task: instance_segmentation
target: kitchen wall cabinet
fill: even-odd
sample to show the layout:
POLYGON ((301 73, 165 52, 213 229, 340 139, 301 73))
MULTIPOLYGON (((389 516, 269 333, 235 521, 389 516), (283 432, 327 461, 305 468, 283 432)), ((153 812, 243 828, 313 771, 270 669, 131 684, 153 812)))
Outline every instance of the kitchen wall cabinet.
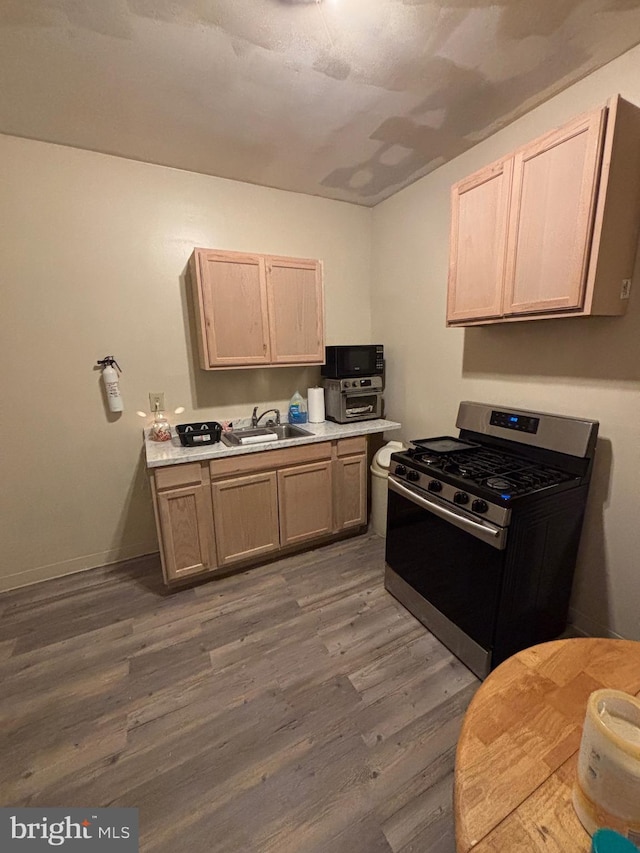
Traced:
POLYGON ((319 260, 302 259, 203 249, 195 249, 192 256, 190 270, 197 316, 197 334, 201 368, 208 369, 318 364, 324 362, 324 314, 322 268, 319 260))
POLYGON ((502 313, 502 288, 496 285, 504 281, 506 241, 513 160, 508 158, 483 169, 452 187, 452 216, 448 308, 448 323, 471 319, 500 317, 502 313))
POLYGON ((623 314, 626 310, 640 226, 640 109, 616 96, 603 108, 588 113, 526 145, 501 160, 453 185, 447 325, 470 325, 555 317, 623 314))
POLYGON ((357 533, 367 522, 366 436, 358 436, 193 463, 188 463, 151 470, 151 481, 165 581, 168 585, 222 571, 234 566, 248 566, 279 552, 288 553, 312 542, 320 542, 352 530, 357 533))
POLYGON ((319 261, 271 257, 265 257, 271 360, 274 365, 299 364, 320 364, 324 362, 324 324, 322 275, 319 261))

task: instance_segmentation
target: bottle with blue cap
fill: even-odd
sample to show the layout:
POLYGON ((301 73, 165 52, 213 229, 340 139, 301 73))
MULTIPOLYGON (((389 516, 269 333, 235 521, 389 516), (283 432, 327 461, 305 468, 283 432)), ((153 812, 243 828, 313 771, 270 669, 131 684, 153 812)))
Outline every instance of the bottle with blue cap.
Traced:
POLYGON ((296 390, 290 401, 288 411, 288 421, 292 424, 302 424, 307 422, 307 415, 306 402, 300 393, 296 390))

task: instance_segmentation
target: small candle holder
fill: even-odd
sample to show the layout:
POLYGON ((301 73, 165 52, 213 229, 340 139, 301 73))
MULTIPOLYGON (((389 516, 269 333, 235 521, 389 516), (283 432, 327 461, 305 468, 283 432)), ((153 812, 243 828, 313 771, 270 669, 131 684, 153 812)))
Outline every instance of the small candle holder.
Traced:
POLYGON ((170 424, 163 412, 157 409, 154 415, 154 419, 151 428, 151 432, 150 436, 151 440, 161 442, 170 440, 172 436, 170 424))

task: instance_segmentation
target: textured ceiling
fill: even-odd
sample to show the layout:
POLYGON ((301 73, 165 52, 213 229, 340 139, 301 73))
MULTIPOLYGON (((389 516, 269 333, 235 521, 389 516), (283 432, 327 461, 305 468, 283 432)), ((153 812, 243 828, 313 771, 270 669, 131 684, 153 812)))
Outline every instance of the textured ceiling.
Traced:
POLYGON ((375 204, 455 156, 552 95, 640 42, 640 0, 301 0, 0 0, 0 132, 70 145, 234 179, 369 205, 375 204))

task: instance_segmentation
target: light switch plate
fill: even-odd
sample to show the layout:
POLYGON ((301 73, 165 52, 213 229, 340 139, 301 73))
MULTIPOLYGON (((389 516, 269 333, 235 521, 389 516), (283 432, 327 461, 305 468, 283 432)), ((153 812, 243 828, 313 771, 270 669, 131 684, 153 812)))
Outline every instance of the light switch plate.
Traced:
POLYGON ((165 406, 164 397, 164 392, 149 392, 149 402, 151 414, 158 410, 164 411, 165 406))

